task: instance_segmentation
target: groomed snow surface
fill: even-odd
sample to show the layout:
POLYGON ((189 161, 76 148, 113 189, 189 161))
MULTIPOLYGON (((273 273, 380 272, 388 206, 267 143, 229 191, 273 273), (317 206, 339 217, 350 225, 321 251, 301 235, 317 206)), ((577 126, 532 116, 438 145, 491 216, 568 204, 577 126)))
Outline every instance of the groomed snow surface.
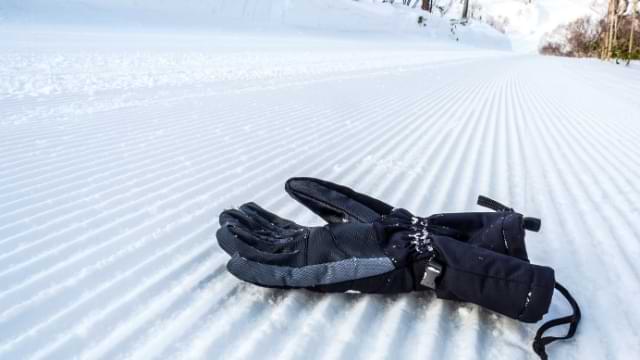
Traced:
MULTIPOLYGON (((100 30, 75 26, 50 28, 11 26, 0 30, 0 359, 168 359, 235 359, 248 358, 295 359, 407 358, 412 359, 534 359, 530 343, 539 324, 522 324, 473 305, 440 300, 428 292, 392 296, 318 293, 265 289, 240 282, 225 270, 226 256, 216 243, 217 216, 222 209, 253 201, 303 224, 320 224, 318 219, 284 194, 283 183, 290 176, 314 176, 342 183, 423 215, 446 211, 481 210, 474 204, 477 194, 489 195, 543 221, 542 233, 528 235, 528 252, 533 262, 555 267, 557 277, 580 303, 584 317, 575 339, 549 346, 551 359, 633 359, 640 353, 640 262, 640 178, 639 115, 640 67, 627 68, 597 61, 525 56, 415 38, 366 34, 343 36, 297 33, 100 30)), ((568 304, 557 294, 545 320, 571 313, 568 304)))

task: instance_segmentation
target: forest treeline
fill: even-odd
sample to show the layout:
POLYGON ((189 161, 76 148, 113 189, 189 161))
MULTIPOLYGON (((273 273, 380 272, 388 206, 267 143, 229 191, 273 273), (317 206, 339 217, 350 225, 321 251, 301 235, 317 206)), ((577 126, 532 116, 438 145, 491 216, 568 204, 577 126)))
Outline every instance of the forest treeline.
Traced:
POLYGON ((574 57, 595 57, 607 60, 612 59, 618 60, 623 59, 628 61, 640 59, 640 37, 639 15, 640 7, 639 0, 610 0, 607 13, 603 18, 599 19, 587 16, 578 19, 568 24, 560 26, 543 38, 539 50, 541 54, 574 57))

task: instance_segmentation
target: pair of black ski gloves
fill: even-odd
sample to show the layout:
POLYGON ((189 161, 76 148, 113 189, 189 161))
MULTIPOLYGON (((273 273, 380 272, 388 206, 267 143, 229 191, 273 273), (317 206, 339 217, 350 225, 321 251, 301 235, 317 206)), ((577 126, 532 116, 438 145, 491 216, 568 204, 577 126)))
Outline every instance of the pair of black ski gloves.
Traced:
POLYGON ((216 235, 221 248, 231 256, 227 269, 239 279, 264 287, 291 289, 301 288, 322 292, 402 293, 411 291, 434 290, 438 298, 470 302, 524 322, 538 322, 548 310, 555 288, 565 296, 575 311, 572 315, 549 321, 538 330, 532 347, 541 358, 546 359, 545 346, 553 341, 573 337, 580 319, 580 311, 577 304, 566 290, 555 281, 553 268, 530 264, 524 240, 525 230, 539 231, 541 223, 539 219, 527 217, 491 199, 480 196, 477 204, 490 208, 495 212, 444 213, 422 218, 341 185, 313 178, 292 178, 286 182, 285 189, 290 195, 326 221, 326 225, 319 227, 305 227, 278 216, 251 202, 234 209, 223 211, 220 216, 220 227, 216 235), (548 328, 569 323, 569 332, 563 337, 541 336, 548 328))

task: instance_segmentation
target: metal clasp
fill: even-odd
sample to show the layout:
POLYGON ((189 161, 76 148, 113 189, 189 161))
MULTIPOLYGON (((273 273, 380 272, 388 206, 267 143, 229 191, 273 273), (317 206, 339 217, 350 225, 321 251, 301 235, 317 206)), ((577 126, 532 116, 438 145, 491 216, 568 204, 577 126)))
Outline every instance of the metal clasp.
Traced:
POLYGON ((432 289, 436 289, 436 285, 435 281, 440 275, 442 271, 442 265, 438 262, 434 260, 430 260, 427 264, 423 277, 420 284, 424 286, 432 289))

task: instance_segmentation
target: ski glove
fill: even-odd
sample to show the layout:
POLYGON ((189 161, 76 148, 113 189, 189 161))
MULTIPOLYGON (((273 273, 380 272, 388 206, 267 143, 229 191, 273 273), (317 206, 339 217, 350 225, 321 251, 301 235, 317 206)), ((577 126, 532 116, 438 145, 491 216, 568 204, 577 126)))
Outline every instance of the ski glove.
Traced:
POLYGON ((580 317, 579 309, 565 289, 555 282, 553 268, 529 264, 524 243, 524 229, 538 231, 540 224, 538 219, 524 217, 511 209, 490 199, 481 197, 478 202, 497 211, 488 213, 466 213, 438 214, 423 218, 337 184, 310 178, 293 178, 288 181, 285 188, 290 195, 327 221, 324 227, 304 227, 271 213, 254 203, 247 203, 238 209, 226 210, 220 215, 220 228, 217 233, 218 243, 232 257, 227 266, 231 273, 242 280, 262 286, 278 288, 301 288, 323 292, 357 291, 367 293, 395 293, 433 289, 440 298, 471 302, 524 322, 537 322, 548 311, 555 286, 568 298, 574 308, 574 315, 545 324, 537 334, 534 349, 542 358, 546 358, 544 346, 558 338, 541 336, 550 327, 567 323, 572 324, 567 338, 572 336, 580 317))

